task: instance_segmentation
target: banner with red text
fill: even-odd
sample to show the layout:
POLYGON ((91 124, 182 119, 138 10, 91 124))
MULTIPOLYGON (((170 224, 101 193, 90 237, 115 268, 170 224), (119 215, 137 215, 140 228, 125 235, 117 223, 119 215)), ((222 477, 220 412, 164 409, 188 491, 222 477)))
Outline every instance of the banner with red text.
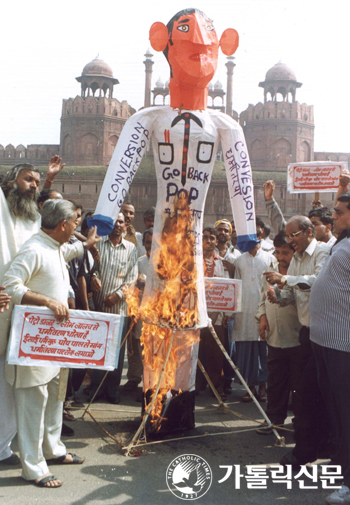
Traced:
POLYGON ((242 280, 223 278, 211 278, 205 277, 205 288, 207 308, 207 312, 224 312, 228 314, 242 311, 242 280))
POLYGON ((10 364, 26 366, 55 366, 73 368, 94 368, 108 370, 113 370, 117 368, 123 323, 123 316, 113 314, 76 310, 70 310, 70 318, 62 323, 57 322, 52 311, 45 307, 15 305, 13 313, 7 359, 10 364))
POLYGON ((326 192, 337 192, 339 185, 339 176, 348 166, 347 162, 321 161, 316 161, 312 162, 307 162, 288 164, 288 173, 287 188, 290 193, 303 193, 326 192))

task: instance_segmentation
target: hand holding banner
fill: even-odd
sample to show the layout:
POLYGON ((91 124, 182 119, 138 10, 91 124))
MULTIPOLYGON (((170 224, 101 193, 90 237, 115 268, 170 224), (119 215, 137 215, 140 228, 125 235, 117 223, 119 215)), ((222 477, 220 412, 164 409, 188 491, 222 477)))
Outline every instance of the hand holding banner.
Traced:
POLYGON ((73 368, 84 368, 88 367, 107 370, 113 370, 117 367, 123 323, 123 316, 104 313, 75 310, 71 310, 69 319, 61 323, 57 322, 52 311, 44 307, 16 305, 13 311, 12 322, 7 358, 9 364, 28 366, 55 366, 73 368))

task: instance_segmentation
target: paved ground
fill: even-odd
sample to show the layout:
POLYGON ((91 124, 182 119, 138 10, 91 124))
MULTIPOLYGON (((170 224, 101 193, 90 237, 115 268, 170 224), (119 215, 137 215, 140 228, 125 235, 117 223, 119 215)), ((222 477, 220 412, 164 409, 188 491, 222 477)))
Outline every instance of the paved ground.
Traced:
MULTIPOLYGON (((60 489, 41 489, 20 479, 20 468, 0 467, 0 504, 36 504, 105 505, 123 504, 138 505, 179 505, 186 502, 170 493, 166 483, 166 469, 173 459, 183 454, 193 454, 204 458, 211 467, 213 479, 211 487, 205 495, 197 499, 196 503, 201 505, 282 504, 313 504, 324 503, 324 499, 331 491, 323 490, 319 481, 312 483, 311 479, 305 478, 305 485, 315 485, 317 489, 300 489, 300 480, 292 479, 292 490, 287 490, 287 484, 268 482, 267 489, 247 489, 245 478, 241 477, 241 489, 237 489, 237 484, 233 473, 225 482, 219 483, 227 471, 219 466, 240 465, 241 474, 245 474, 245 465, 266 465, 277 464, 281 456, 292 447, 293 440, 291 431, 285 432, 287 448, 274 447, 274 435, 260 436, 255 433, 256 423, 219 410, 208 390, 196 398, 196 428, 190 433, 177 435, 180 439, 139 447, 140 455, 128 458, 115 442, 104 434, 88 415, 69 424, 75 431, 75 437, 64 439, 68 450, 87 458, 83 466, 55 466, 50 469, 65 482, 60 489)), ((140 404, 135 401, 135 392, 122 395, 122 404, 114 406, 101 402, 92 405, 91 412, 106 430, 124 443, 134 434, 140 423, 140 404)), ((244 390, 236 385, 226 404, 231 409, 241 414, 262 421, 262 417, 254 405, 239 402, 244 390)), ((78 418, 84 411, 78 410, 73 412, 78 418)), ((269 482, 271 476, 268 469, 269 482)))

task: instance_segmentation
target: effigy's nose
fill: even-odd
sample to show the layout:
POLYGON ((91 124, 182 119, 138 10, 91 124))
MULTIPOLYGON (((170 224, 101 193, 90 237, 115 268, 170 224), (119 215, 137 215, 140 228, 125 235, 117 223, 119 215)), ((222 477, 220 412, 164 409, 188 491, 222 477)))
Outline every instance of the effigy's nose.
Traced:
POLYGON ((206 45, 210 45, 213 43, 213 39, 211 35, 209 35, 213 32, 207 30, 206 23, 196 23, 193 33, 192 41, 197 44, 206 45))

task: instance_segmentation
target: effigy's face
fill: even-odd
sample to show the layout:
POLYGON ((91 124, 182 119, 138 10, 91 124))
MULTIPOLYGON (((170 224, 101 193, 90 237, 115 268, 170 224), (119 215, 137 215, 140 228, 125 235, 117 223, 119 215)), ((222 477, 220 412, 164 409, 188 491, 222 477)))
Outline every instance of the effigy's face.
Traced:
POLYGON ((168 59, 172 69, 173 76, 181 80, 182 84, 193 83, 193 79, 205 79, 208 83, 212 78, 216 70, 218 57, 219 42, 212 21, 208 18, 198 13, 194 13, 189 15, 184 15, 174 22, 172 31, 168 45, 168 59))

